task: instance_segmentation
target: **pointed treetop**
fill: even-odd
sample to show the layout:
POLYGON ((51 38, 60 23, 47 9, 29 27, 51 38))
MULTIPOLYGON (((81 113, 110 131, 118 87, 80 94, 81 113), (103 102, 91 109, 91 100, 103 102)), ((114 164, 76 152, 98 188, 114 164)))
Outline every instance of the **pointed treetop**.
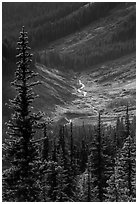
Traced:
POLYGON ((23 34, 25 31, 24 30, 24 26, 22 26, 22 30, 23 34))
POLYGON ((25 35, 28 39, 27 35, 27 31, 26 33, 24 28, 26 27, 22 26, 22 29, 20 33, 22 37, 22 35, 25 35))

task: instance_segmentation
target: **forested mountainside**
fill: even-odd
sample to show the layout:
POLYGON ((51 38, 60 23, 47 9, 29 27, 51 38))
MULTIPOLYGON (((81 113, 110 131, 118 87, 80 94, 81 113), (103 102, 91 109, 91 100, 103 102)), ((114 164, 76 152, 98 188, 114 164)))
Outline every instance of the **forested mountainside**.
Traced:
POLYGON ((15 7, 11 4, 8 8, 7 3, 3 3, 3 57, 15 59, 16 50, 15 47, 17 34, 22 24, 26 25, 28 29, 31 46, 37 50, 41 48, 47 48, 50 44, 49 43, 75 32, 72 38, 64 39, 65 44, 59 43, 62 47, 62 51, 58 49, 51 50, 49 55, 52 56, 52 62, 50 65, 55 62, 56 66, 64 66, 64 61, 65 63, 69 60, 68 67, 72 69, 80 68, 84 66, 87 67, 105 60, 113 59, 131 52, 135 50, 136 26, 136 18, 135 3, 88 3, 84 5, 84 3, 78 3, 64 4, 65 3, 58 4, 53 6, 50 4, 46 4, 45 15, 43 14, 45 6, 41 10, 42 4, 38 3, 39 6, 36 8, 35 4, 31 3, 23 4, 25 3, 17 3, 15 7), (17 13, 13 11, 16 7, 17 13), (10 18, 8 17, 12 15, 12 12, 14 15, 10 18), (15 18, 18 22, 18 26, 17 24, 15 18))
POLYGON ((136 3, 126 2, 50 2, 42 3, 22 2, 2 3, 3 28, 2 51, 2 86, 3 136, 3 165, 2 200, 10 202, 136 202, 136 196, 136 3))
POLYGON ((28 3, 19 2, 15 3, 9 3, 11 2, 8 3, 3 3, 3 15, 2 13, 3 21, 3 34, 7 36, 8 37, 15 38, 15 34, 16 36, 20 29, 20 28, 23 24, 27 27, 28 27, 31 36, 32 32, 34 35, 36 31, 37 30, 41 28, 41 30, 44 25, 58 21, 68 15, 75 11, 87 3, 64 2, 57 2, 52 3, 52 2, 43 3, 39 2, 35 3, 28 2, 28 3), (16 22, 18 22, 18 26, 17 24, 16 22))
POLYGON ((94 67, 94 65, 110 60, 116 59, 122 56, 135 52, 136 46, 136 17, 135 4, 129 4, 125 5, 119 4, 114 8, 109 11, 104 17, 97 20, 95 18, 95 21, 83 29, 80 30, 69 36, 50 44, 43 52, 37 52, 37 61, 41 62, 49 66, 55 66, 59 68, 71 69, 78 71, 88 68, 94 67))
MULTIPOLYGON (((82 2, 80 3, 3 3, 3 57, 3 94, 3 118, 4 122, 9 114, 9 111, 5 105, 9 98, 14 97, 14 90, 10 88, 10 83, 13 79, 15 69, 16 41, 20 27, 24 24, 29 34, 29 41, 31 45, 34 56, 33 63, 38 63, 43 64, 44 67, 38 65, 36 66, 32 65, 33 69, 37 69, 40 74, 40 79, 43 80, 43 88, 37 90, 41 98, 41 105, 44 110, 52 110, 49 105, 51 101, 55 108, 52 112, 53 115, 55 111, 59 113, 66 113, 70 105, 65 106, 61 112, 60 103, 64 104, 64 103, 74 99, 78 93, 75 88, 75 95, 71 93, 77 85, 79 79, 83 80, 82 82, 88 81, 93 84, 93 87, 97 90, 111 89, 111 80, 115 77, 117 81, 124 81, 122 85, 114 85, 114 93, 116 90, 120 101, 116 103, 122 106, 126 104, 124 99, 121 99, 121 95, 128 96, 129 103, 130 101, 134 110, 135 108, 135 100, 133 97, 135 94, 135 61, 136 39, 136 7, 135 3, 86 3, 82 2), (88 69, 87 75, 85 72, 85 77, 78 74, 81 71, 88 69), (129 90, 126 90, 126 83, 130 78, 129 85, 129 90), (61 70, 59 73, 54 71, 55 68, 61 70), (126 68, 132 72, 127 71, 124 75, 126 68), (109 63, 112 59, 117 61, 109 63), (50 83, 49 77, 54 82, 50 83), (130 89, 133 89, 132 94, 130 94, 130 89), (51 72, 47 73, 46 69, 47 69, 51 72), (50 89, 45 87, 50 85, 50 89), (74 76, 72 79, 72 71, 74 76), (63 79, 65 83, 63 87, 63 79), (89 73, 92 78, 89 78, 89 73), (95 88, 97 83, 98 81, 97 88, 95 88), (47 94, 44 93, 46 89, 47 94)), ((102 97, 103 93, 99 93, 94 96, 94 100, 98 100, 95 108, 99 110, 100 106, 104 108, 105 101, 101 104, 102 97)), ((80 99, 78 103, 74 100, 73 104, 74 110, 72 114, 76 115, 76 108, 83 107, 80 99)), ((89 107, 91 103, 89 99, 86 101, 87 96, 91 96, 89 86, 85 85, 88 94, 83 100, 87 102, 86 110, 88 111, 87 107, 89 107)), ((106 99, 107 107, 111 107, 108 102, 115 104, 112 94, 108 94, 106 99)), ((115 109, 117 105, 112 105, 113 109, 115 109)), ((37 103, 37 107, 39 110, 39 106, 37 103)))
POLYGON ((123 5, 123 9, 127 8, 127 4, 119 3, 107 3, 64 3, 50 4, 44 3, 46 4, 39 3, 35 4, 31 3, 23 4, 25 3, 17 3, 15 7, 12 3, 11 6, 6 6, 7 4, 3 2, 3 46, 5 53, 7 45, 10 50, 10 46, 14 51, 15 45, 15 40, 20 28, 22 24, 26 25, 27 30, 28 28, 30 42, 32 47, 35 48, 41 47, 45 45, 46 46, 50 42, 58 39, 67 35, 75 32, 81 29, 85 26, 99 19, 108 15, 114 8, 119 7, 120 10, 123 5), (41 8, 43 4, 43 8, 41 8), (18 20, 18 24, 16 23, 18 20))
POLYGON ((11 3, 7 2, 9 3, 3 3, 2 6, 3 10, 2 14, 3 28, 3 56, 7 55, 7 51, 10 57, 14 58, 16 42, 15 44, 15 42, 20 29, 24 24, 26 26, 29 33, 29 37, 31 45, 31 46, 36 47, 41 46, 44 42, 44 37, 45 39, 45 43, 49 40, 46 35, 46 33, 49 33, 52 37, 52 34, 48 32, 52 29, 53 31, 53 23, 56 24, 61 19, 65 19, 66 15, 68 15, 82 6, 87 3, 55 3, 32 3, 30 2, 26 3, 20 2, 22 3, 11 3), (7 47, 8 45, 8 49, 6 49, 7 47), (13 50, 14 52, 12 55, 13 50), (43 39, 42 37, 43 34, 43 39), (41 37, 41 42, 40 40, 41 37))

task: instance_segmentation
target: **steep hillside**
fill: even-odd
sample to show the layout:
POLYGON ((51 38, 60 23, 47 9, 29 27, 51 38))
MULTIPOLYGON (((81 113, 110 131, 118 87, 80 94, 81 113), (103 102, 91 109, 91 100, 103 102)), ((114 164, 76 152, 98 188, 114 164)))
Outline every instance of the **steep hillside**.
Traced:
POLYGON ((136 73, 135 48, 136 44, 135 40, 136 36, 136 10, 135 4, 129 4, 129 3, 117 7, 112 10, 111 11, 108 16, 96 21, 78 32, 56 41, 50 45, 47 49, 40 51, 36 54, 36 60, 48 66, 54 67, 65 72, 72 71, 75 77, 72 78, 76 84, 73 94, 76 98, 70 103, 63 106, 57 105, 55 111, 57 115, 57 118, 62 116, 71 119, 79 124, 84 120, 89 123, 97 118, 97 114, 100 110, 106 122, 109 121, 114 121, 120 115, 124 115, 125 107, 127 103, 130 105, 131 115, 135 115, 136 103, 136 73))
POLYGON ((28 3, 22 2, 3 2, 2 6, 3 28, 3 37, 9 38, 12 37, 16 40, 16 36, 18 33, 23 24, 26 26, 29 33, 29 35, 32 29, 33 31, 38 28, 45 26, 43 25, 49 22, 53 22, 65 17, 67 15, 78 9, 82 6, 86 4, 87 3, 76 3, 70 2, 72 3, 58 2, 53 2, 55 3, 49 2, 45 3, 41 2, 33 3, 35 2, 26 2, 28 3), (19 23, 17 25, 16 21, 17 22, 19 23))
POLYGON ((39 94, 41 100, 36 105, 37 108, 41 107, 42 110, 47 112, 50 116, 54 122, 62 123, 66 124, 71 120, 77 125, 82 125, 83 121, 86 124, 96 123, 97 121, 98 112, 101 112, 103 122, 107 124, 108 123, 114 124, 118 116, 124 116, 126 111, 126 105, 129 104, 130 119, 136 114, 136 57, 134 53, 117 59, 96 65, 92 70, 88 70, 79 72, 73 71, 67 74, 65 72, 59 71, 55 69, 50 69, 46 67, 41 64, 36 64, 36 68, 39 72, 40 76, 39 76, 42 81, 42 85, 36 90, 39 94))
MULTIPOLYGON (((126 105, 129 104, 130 117, 136 114, 136 73, 136 59, 135 53, 118 59, 116 60, 101 64, 96 66, 93 70, 85 71, 78 73, 77 77, 77 81, 81 80, 81 82, 84 86, 83 87, 83 91, 80 92, 77 88, 74 93, 77 97, 68 107, 63 109, 64 114, 68 117, 74 119, 72 120, 81 125, 84 120, 86 124, 87 123, 97 122, 98 111, 100 111, 102 115, 103 122, 107 123, 107 122, 111 123, 115 122, 117 117, 125 115, 126 109, 126 105)), ((61 114, 61 109, 60 112, 61 114)))
POLYGON ((3 48, 5 56, 7 57, 7 51, 9 56, 13 58, 13 51, 15 52, 16 41, 18 33, 22 25, 25 25, 28 31, 31 47, 36 49, 46 46, 51 42, 75 32, 83 28, 96 20, 97 20, 108 15, 111 10, 118 6, 122 6, 122 3, 101 2, 97 3, 79 2, 65 3, 67 2, 61 3, 59 2, 54 4, 52 3, 11 3, 3 3, 3 48))
MULTIPOLYGON (((75 32, 71 29, 72 34, 66 36, 64 32, 65 37, 57 40, 48 44, 50 45, 43 44, 43 49, 38 46, 37 50, 33 50, 34 55, 34 59, 32 68, 36 70, 39 74, 38 79, 43 83, 34 91, 41 96, 35 102, 35 110, 42 110, 56 122, 67 123, 71 120, 80 126, 84 120, 85 123, 97 122, 97 112, 100 111, 105 122, 114 122, 118 115, 124 115, 125 106, 128 102, 130 106, 130 115, 135 115, 136 103, 136 61, 135 57, 136 41, 136 7, 134 3, 122 3, 108 8, 108 12, 101 17, 97 16, 97 19, 89 21, 75 32)), ((6 106, 4 104, 15 95, 14 90, 10 87, 10 83, 13 79, 13 74, 16 67, 14 61, 10 59, 11 54, 8 50, 3 48, 3 123, 8 120, 10 113, 6 106)), ((83 9, 92 8, 93 4, 80 5, 80 8, 75 7, 71 14, 68 15, 68 19, 71 18, 73 23, 73 16, 78 14, 83 9)), ((5 135, 5 127, 3 124, 3 135, 5 135)), ((11 53, 15 58, 15 52, 11 53)))
POLYGON ((53 43, 45 50, 37 54, 37 60, 50 66, 55 66, 60 68, 62 67, 66 69, 82 70, 87 68, 91 68, 92 66, 105 61, 112 60, 130 53, 135 52, 136 46, 136 9, 135 4, 131 5, 131 4, 121 6, 114 8, 116 9, 111 10, 108 16, 96 21, 78 32, 74 33, 74 34, 61 39, 53 43))

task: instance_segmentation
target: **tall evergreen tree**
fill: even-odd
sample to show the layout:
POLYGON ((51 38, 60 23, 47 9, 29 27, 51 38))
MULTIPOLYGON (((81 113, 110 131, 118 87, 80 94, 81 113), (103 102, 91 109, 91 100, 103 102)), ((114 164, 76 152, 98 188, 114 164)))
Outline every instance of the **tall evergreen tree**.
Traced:
POLYGON ((118 201, 121 202, 128 202, 135 201, 136 197, 136 151, 135 144, 132 139, 130 135, 129 137, 127 137, 123 147, 117 160, 117 165, 116 163, 117 168, 116 179, 116 186, 118 186, 118 201))
POLYGON ((136 191, 135 193, 136 183, 136 151, 135 142, 130 134, 130 127, 129 112, 129 108, 127 104, 126 117, 125 123, 126 125, 126 140, 124 144, 124 146, 121 153, 122 153, 122 159, 124 160, 123 162, 127 165, 123 166, 126 167, 126 179, 128 186, 128 193, 129 201, 131 201, 135 199, 136 197, 136 191), (126 156, 125 154, 126 152, 126 156))
POLYGON ((54 141, 52 154, 51 157, 52 161, 57 162, 57 147, 55 143, 55 141, 54 141))
POLYGON ((136 116, 134 116, 131 122, 130 129, 130 133, 134 141, 135 139, 136 141, 136 116))
POLYGON ((47 203, 48 201, 55 202, 57 199, 57 195, 58 179, 57 181, 58 175, 58 163, 54 161, 49 161, 48 164, 48 166, 46 174, 47 175, 46 178, 46 182, 45 189, 46 193, 45 200, 47 203))
POLYGON ((73 126, 71 121, 70 128, 70 154, 68 159, 67 170, 67 180, 68 186, 67 184, 66 192, 71 201, 75 201, 76 197, 76 176, 78 172, 77 162, 75 156, 75 151, 73 137, 73 126))
POLYGON ((59 151, 61 149, 63 157, 64 165, 65 169, 67 166, 67 159, 66 154, 65 139, 65 135, 64 126, 60 126, 59 134, 58 149, 59 151))
POLYGON ((115 161, 113 168, 113 171, 111 176, 109 180, 107 180, 108 187, 107 185, 106 189, 106 193, 105 194, 107 203, 108 202, 119 202, 119 187, 117 182, 118 174, 118 168, 117 159, 113 160, 115 161))
POLYGON ((98 189, 94 182, 96 181, 96 179, 93 175, 91 169, 92 169, 91 156, 91 154, 88 158, 87 168, 85 172, 78 176, 77 189, 77 193, 76 195, 77 201, 86 202, 95 202, 99 201, 98 197, 97 199, 98 189))
POLYGON ((41 196, 41 201, 49 201, 50 198, 49 198, 47 194, 48 194, 48 182, 47 182, 49 174, 47 173, 52 169, 50 169, 52 165, 52 164, 49 160, 49 139, 47 133, 47 125, 48 124, 44 123, 44 137, 42 141, 43 141, 41 155, 41 166, 40 170, 41 176, 41 187, 42 191, 41 196))
POLYGON ((49 157, 47 161, 45 158, 42 162, 41 169, 43 170, 41 171, 42 177, 42 182, 41 180, 42 190, 41 201, 48 202, 55 202, 56 200, 56 195, 57 195, 56 191, 58 183, 57 182, 57 176, 58 172, 57 169, 58 165, 57 160, 57 151, 56 146, 54 141, 53 149, 51 153, 51 159, 49 155, 49 157))
POLYGON ((57 169, 57 180, 56 195, 56 202, 61 202, 70 201, 70 197, 68 197, 67 191, 68 185, 67 178, 68 180, 68 175, 64 160, 64 154, 63 156, 64 152, 63 153, 62 149, 61 147, 57 155, 58 166, 57 169))
POLYGON ((25 202, 38 201, 40 192, 39 178, 38 153, 37 143, 34 142, 35 132, 36 132, 35 127, 36 128, 42 116, 42 112, 36 113, 32 113, 31 109, 31 105, 36 96, 32 90, 35 85, 39 84, 39 82, 34 82, 33 77, 37 75, 37 74, 30 70, 31 58, 32 54, 30 54, 29 50, 27 32, 25 32, 23 27, 20 35, 17 49, 19 54, 17 56, 18 60, 17 65, 17 69, 15 73, 15 79, 12 83, 18 93, 14 99, 10 101, 9 107, 14 111, 11 117, 11 120, 7 123, 9 131, 7 132, 8 136, 9 136, 4 145, 4 159, 9 162, 9 168, 3 172, 3 201, 11 201, 15 202, 20 201, 25 202))
POLYGON ((93 180, 93 187, 95 190, 93 195, 92 195, 95 199, 95 201, 98 201, 103 202, 105 199, 105 189, 107 185, 106 182, 109 177, 110 177, 111 171, 110 157, 108 156, 106 152, 107 146, 104 142, 102 127, 101 122, 101 116, 99 112, 98 123, 97 132, 95 136, 95 138, 92 144, 91 150, 91 156, 90 154, 91 160, 91 172, 93 180))
POLYGON ((118 175, 119 189, 121 193, 120 196, 120 201, 127 201, 125 202, 131 201, 135 201, 136 195, 136 147, 135 142, 131 136, 130 133, 130 124, 128 111, 128 107, 127 105, 126 118, 126 122, 125 120, 126 126, 126 139, 122 149, 120 153, 120 156, 118 160, 118 165, 119 171, 118 175), (124 187, 124 191, 123 189, 124 187))
POLYGON ((126 132, 125 137, 127 138, 130 134, 130 126, 129 113, 129 108, 127 103, 126 111, 125 124, 125 134, 126 132))
POLYGON ((91 164, 90 157, 88 157, 88 160, 87 169, 84 174, 85 177, 86 174, 86 179, 84 176, 84 179, 85 181, 83 185, 82 193, 81 197, 82 201, 88 202, 92 201, 92 184, 91 169, 91 164))
POLYGON ((118 116, 116 124, 116 129, 117 143, 119 148, 123 148, 122 147, 124 143, 124 140, 126 136, 125 135, 124 122, 122 117, 121 120, 118 116))
POLYGON ((44 124, 44 139, 43 144, 42 155, 42 159, 48 161, 49 151, 49 139, 47 133, 47 124, 44 124))
POLYGON ((83 172, 86 170, 88 158, 87 146, 85 141, 83 139, 82 141, 81 149, 80 156, 80 171, 83 172))
POLYGON ((89 159, 88 162, 88 175, 87 188, 87 202, 90 202, 91 200, 91 179, 90 168, 89 159))
POLYGON ((124 144, 122 148, 118 153, 115 159, 114 170, 112 175, 108 181, 107 180, 108 185, 107 190, 107 197, 108 197, 107 201, 113 202, 111 201, 122 202, 128 202, 135 201, 136 197, 136 149, 135 142, 131 136, 130 133, 130 124, 128 111, 128 107, 127 105, 126 118, 125 124, 126 126, 125 131, 127 139, 126 137, 124 144))
POLYGON ((73 159, 74 156, 74 151, 73 153, 74 149, 73 138, 73 132, 72 127, 73 129, 72 124, 72 123, 71 121, 70 128, 70 164, 72 168, 73 162, 74 157, 73 159))

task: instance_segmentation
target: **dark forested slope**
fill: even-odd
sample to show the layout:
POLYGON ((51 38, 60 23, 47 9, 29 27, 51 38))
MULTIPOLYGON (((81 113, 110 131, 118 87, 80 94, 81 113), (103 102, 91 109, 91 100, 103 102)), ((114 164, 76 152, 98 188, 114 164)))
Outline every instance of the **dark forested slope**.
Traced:
MULTIPOLYGON (((44 3, 40 2, 34 3, 30 2, 26 3, 21 2, 21 3, 18 2, 14 3, 16 2, 9 3, 11 2, 6 2, 2 4, 3 34, 3 41, 7 40, 11 43, 15 44, 15 39, 17 39, 17 36, 22 25, 25 25, 29 33, 30 40, 35 47, 36 39, 35 39, 37 36, 40 37, 42 30, 45 30, 45 28, 50 26, 54 22, 56 22, 78 9, 86 3, 78 3, 72 2, 68 3, 68 2, 59 3, 53 2, 55 3, 50 2, 44 3), (38 36, 39 31, 40 35, 38 36)), ((49 28, 48 30, 44 32, 49 32, 49 28)), ((39 39, 39 44, 40 42, 41 44, 40 39, 39 39)))
MULTIPOLYGON (((97 19, 95 16, 92 22, 87 18, 88 25, 74 33, 59 40, 55 41, 46 47, 45 51, 39 52, 36 60, 49 66, 61 68, 61 66, 64 70, 71 69, 78 71, 88 68, 90 68, 95 65, 110 60, 116 59, 122 56, 135 52, 136 46, 136 11, 135 4, 122 4, 120 3, 113 8, 109 10, 109 12, 102 16, 102 11, 99 15, 102 18, 98 19, 98 14, 102 7, 103 9, 105 4, 104 4, 98 7, 92 4, 92 8, 94 8, 94 12, 90 13, 92 17, 96 10, 97 19)), ((86 16, 82 19, 84 20, 86 16)))
MULTIPOLYGON (((58 101, 64 100, 63 92, 61 86, 63 89, 62 81, 58 80, 56 84, 50 82, 49 75, 45 68, 52 72, 54 71, 50 68, 56 68, 62 70, 66 76, 65 81, 71 85, 71 81, 72 79, 67 76, 67 72, 71 70, 79 72, 83 70, 87 69, 93 72, 93 68, 100 63, 101 67, 107 61, 117 59, 123 56, 129 59, 129 55, 135 55, 136 43, 136 7, 135 3, 115 3, 111 2, 93 3, 84 2, 78 3, 79 2, 66 3, 25 3, 3 3, 2 7, 3 25, 3 35, 2 58, 3 65, 2 69, 3 73, 3 120, 6 121, 9 116, 9 111, 5 105, 9 98, 13 98, 14 92, 9 83, 13 80, 14 73, 16 66, 16 39, 17 41, 19 31, 23 24, 25 25, 25 29, 29 35, 29 43, 34 54, 35 61, 44 65, 46 65, 39 70, 42 79, 44 82, 44 87, 38 90, 41 98, 41 106, 46 107, 52 100, 54 105, 56 105, 58 101), (49 91, 47 87, 50 87, 50 93, 49 91)), ((133 65, 133 73, 135 78, 135 68, 133 65)), ((65 83, 65 93, 68 88, 65 83)), ((100 68, 99 73, 103 73, 100 68)), ((71 98, 69 93, 67 98, 71 98)), ((40 101, 37 108, 39 109, 40 101)), ((33 62, 32 67, 35 67, 33 62)))
POLYGON ((3 20, 3 39, 4 55, 7 47, 12 50, 15 46, 15 39, 16 39, 21 26, 25 25, 28 31, 29 35, 29 39, 32 47, 35 48, 46 46, 50 42, 58 39, 67 35, 75 32, 81 29, 85 26, 90 24, 92 22, 99 19, 99 18, 107 16, 111 10, 118 6, 121 7, 123 3, 113 3, 109 2, 101 3, 83 3, 85 2, 70 3, 66 2, 66 3, 11 3, 3 3, 3 14, 2 12, 3 20))

